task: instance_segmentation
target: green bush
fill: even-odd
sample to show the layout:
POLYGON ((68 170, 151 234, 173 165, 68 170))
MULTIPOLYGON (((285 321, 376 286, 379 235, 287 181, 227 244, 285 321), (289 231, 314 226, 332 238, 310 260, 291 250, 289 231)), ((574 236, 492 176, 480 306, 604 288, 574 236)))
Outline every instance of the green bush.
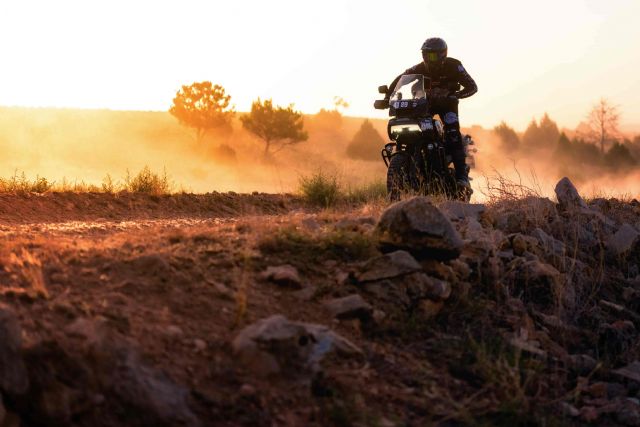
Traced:
POLYGON ((304 176, 300 178, 300 190, 309 203, 319 206, 327 208, 335 205, 340 196, 340 190, 338 181, 336 176, 334 175, 327 174, 321 171, 319 171, 309 177, 304 176))
POLYGON ((141 193, 157 195, 167 194, 171 192, 171 187, 172 187, 165 169, 164 168, 162 176, 151 171, 149 167, 146 166, 135 176, 131 178, 129 170, 127 170, 124 187, 127 191, 135 193, 141 193))

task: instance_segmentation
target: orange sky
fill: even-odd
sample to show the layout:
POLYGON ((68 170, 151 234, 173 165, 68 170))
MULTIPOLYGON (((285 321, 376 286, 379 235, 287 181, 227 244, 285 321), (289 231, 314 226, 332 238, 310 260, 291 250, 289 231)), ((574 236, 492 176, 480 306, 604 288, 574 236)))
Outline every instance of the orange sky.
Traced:
POLYGON ((385 117, 371 108, 378 84, 386 84, 402 70, 420 61, 419 47, 426 37, 436 35, 447 39, 451 55, 460 59, 479 84, 479 94, 461 104, 462 122, 492 126, 503 119, 522 130, 531 119, 547 112, 564 127, 575 127, 595 101, 604 96, 620 106, 623 126, 640 124, 640 49, 636 46, 640 37, 640 3, 636 0, 579 0, 514 2, 505 0, 436 2, 423 0, 388 2, 367 0, 307 2, 290 0, 221 2, 206 0, 110 0, 3 0, 0 4, 0 27, 2 67, 0 83, 0 105, 15 105, 154 110, 167 110, 179 85, 207 79, 226 87, 238 110, 247 110, 255 97, 272 97, 278 103, 293 103, 308 114, 331 106, 334 95, 343 96, 351 105, 347 115, 385 117))

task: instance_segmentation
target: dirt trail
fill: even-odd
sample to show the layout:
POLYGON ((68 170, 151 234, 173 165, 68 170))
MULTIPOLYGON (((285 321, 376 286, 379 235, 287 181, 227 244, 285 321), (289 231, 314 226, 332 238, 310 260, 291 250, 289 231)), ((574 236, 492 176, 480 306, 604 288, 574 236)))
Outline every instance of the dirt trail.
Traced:
POLYGON ((158 195, 138 194, 124 192, 115 194, 101 193, 48 193, 40 194, 30 193, 14 194, 8 193, 0 194, 0 226, 10 226, 18 224, 82 221, 98 221, 96 222, 179 218, 214 218, 269 214, 281 214, 300 207, 302 203, 299 197, 288 195, 279 195, 259 193, 249 194, 223 193, 158 195))

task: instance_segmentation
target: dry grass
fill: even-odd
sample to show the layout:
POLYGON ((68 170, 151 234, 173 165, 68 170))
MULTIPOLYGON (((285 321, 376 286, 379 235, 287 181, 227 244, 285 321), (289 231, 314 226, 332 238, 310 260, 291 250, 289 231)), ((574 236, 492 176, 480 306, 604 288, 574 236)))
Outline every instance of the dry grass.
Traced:
POLYGON ((33 179, 28 178, 24 171, 19 174, 16 170, 10 178, 0 178, 0 193, 10 193, 21 194, 34 193, 41 194, 51 192, 96 193, 113 193, 122 192, 141 193, 158 195, 174 193, 175 188, 165 169, 162 174, 151 171, 150 167, 146 166, 136 174, 132 176, 128 169, 122 181, 115 181, 110 174, 105 175, 101 184, 97 185, 80 180, 69 181, 65 177, 59 182, 52 181, 38 175, 33 179))
POLYGON ((514 201, 532 197, 543 197, 543 192, 534 169, 530 170, 531 180, 531 185, 524 184, 522 176, 514 164, 513 169, 517 177, 516 181, 508 178, 502 173, 493 168, 493 176, 483 175, 485 182, 485 186, 479 188, 480 193, 484 196, 489 204, 507 201, 514 201))

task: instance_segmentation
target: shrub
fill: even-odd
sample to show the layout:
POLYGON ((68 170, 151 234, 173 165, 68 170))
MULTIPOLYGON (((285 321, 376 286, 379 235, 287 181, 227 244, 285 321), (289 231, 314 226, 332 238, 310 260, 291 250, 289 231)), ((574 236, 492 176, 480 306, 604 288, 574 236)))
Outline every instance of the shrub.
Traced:
POLYGON ((300 178, 300 189, 306 200, 312 204, 327 208, 335 205, 340 195, 340 190, 337 178, 335 175, 327 174, 321 171, 319 171, 309 177, 304 176, 300 178))
POLYGON ((151 194, 158 195, 170 193, 172 187, 165 169, 164 168, 162 176, 152 172, 148 166, 145 166, 136 176, 132 178, 128 169, 126 174, 124 187, 128 192, 151 194))

